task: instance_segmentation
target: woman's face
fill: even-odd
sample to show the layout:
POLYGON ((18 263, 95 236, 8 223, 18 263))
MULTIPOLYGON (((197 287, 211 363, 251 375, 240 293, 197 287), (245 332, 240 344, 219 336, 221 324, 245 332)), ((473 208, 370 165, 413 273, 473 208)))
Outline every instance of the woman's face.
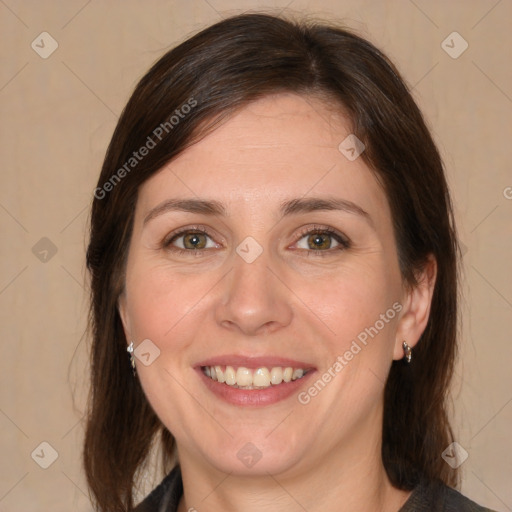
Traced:
POLYGON ((254 474, 293 472, 314 468, 332 456, 351 464, 365 456, 360 447, 371 445, 374 452, 380 441, 383 389, 392 360, 403 357, 401 343, 404 338, 413 346, 423 327, 416 325, 413 296, 404 289, 400 274, 389 206, 384 192, 350 140, 339 146, 351 133, 349 120, 314 98, 281 93, 250 104, 143 184, 139 192, 127 265, 125 289, 119 304, 127 339, 135 342, 138 377, 155 412, 176 438, 180 457, 227 473, 254 474), (216 373, 215 366, 220 366, 216 382, 204 372, 216 373))

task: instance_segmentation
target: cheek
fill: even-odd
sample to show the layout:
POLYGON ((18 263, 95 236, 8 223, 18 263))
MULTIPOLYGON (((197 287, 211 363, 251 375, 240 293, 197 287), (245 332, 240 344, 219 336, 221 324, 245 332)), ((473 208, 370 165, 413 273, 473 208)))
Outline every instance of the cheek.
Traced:
POLYGON ((393 304, 399 297, 399 288, 395 281, 391 270, 386 271, 382 262, 376 261, 371 263, 361 264, 361 262, 345 265, 327 275, 319 276, 313 276, 309 279, 301 279, 294 287, 299 297, 304 298, 304 302, 329 329, 332 336, 342 344, 349 341, 367 327, 373 325, 393 304))
POLYGON ((137 268, 132 268, 127 280, 127 303, 133 337, 136 344, 146 339, 151 340, 160 350, 159 355, 149 367, 137 361, 137 374, 145 394, 156 413, 166 426, 175 433, 183 432, 182 437, 186 437, 182 419, 187 417, 187 410, 190 406, 189 396, 179 383, 188 380, 184 372, 191 372, 186 358, 189 348, 197 337, 196 327, 201 329, 201 323, 195 321, 195 305, 212 285, 208 286, 209 280, 207 276, 184 276, 158 266, 152 267, 146 266, 137 268))
POLYGON ((193 306, 204 293, 203 289, 208 279, 191 276, 181 276, 174 274, 167 269, 155 267, 151 269, 147 267, 139 270, 134 269, 127 283, 127 302, 133 334, 137 339, 149 338, 159 345, 169 338, 182 320, 193 310, 193 306))
MULTIPOLYGON (((322 328, 323 336, 322 342, 326 358, 319 378, 330 371, 325 377, 330 380, 333 374, 337 375, 328 386, 325 394, 316 403, 318 407, 329 407, 334 417, 341 421, 346 421, 345 415, 347 410, 366 412, 378 401, 392 360, 399 305, 399 290, 392 270, 386 271, 381 261, 366 265, 348 265, 342 270, 331 275, 329 279, 319 280, 317 286, 305 288, 298 294, 309 294, 305 303, 314 305, 314 312, 329 329, 322 328)), ((310 396, 314 396, 317 390, 312 388, 310 396)))

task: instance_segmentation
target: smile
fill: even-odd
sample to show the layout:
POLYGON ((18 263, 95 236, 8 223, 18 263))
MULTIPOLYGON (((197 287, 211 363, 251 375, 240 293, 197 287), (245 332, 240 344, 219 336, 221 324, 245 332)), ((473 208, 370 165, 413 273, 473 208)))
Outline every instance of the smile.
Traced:
POLYGON ((254 370, 241 366, 239 367, 214 365, 216 366, 205 366, 201 367, 202 372, 209 378, 214 381, 225 384, 234 388, 247 390, 258 389, 264 389, 284 383, 288 383, 302 378, 308 373, 308 369, 276 366, 270 369, 266 367, 260 367, 254 370))

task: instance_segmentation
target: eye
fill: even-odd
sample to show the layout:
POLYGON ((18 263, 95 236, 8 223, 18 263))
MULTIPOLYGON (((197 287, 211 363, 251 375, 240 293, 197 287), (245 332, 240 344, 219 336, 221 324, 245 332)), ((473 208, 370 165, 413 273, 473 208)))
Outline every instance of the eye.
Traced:
POLYGON ((162 246, 170 251, 177 252, 182 254, 187 253, 193 253, 198 254, 204 249, 209 249, 218 247, 212 239, 212 237, 204 227, 195 227, 191 228, 185 228, 177 232, 172 233, 163 241, 162 246))
POLYGON ((350 243, 346 237, 337 231, 329 227, 315 226, 316 227, 304 229, 301 233, 301 237, 297 244, 297 248, 318 253, 331 253, 334 251, 346 249, 350 247, 350 243))
MULTIPOLYGON (((220 246, 213 241, 213 235, 211 235, 206 227, 200 226, 194 226, 192 227, 184 228, 167 236, 162 243, 162 247, 172 252, 180 254, 199 256, 207 252, 206 249, 213 249, 220 246)), ((296 248, 303 250, 310 254, 314 253, 322 256, 331 254, 335 251, 347 249, 350 245, 349 239, 336 230, 329 227, 316 225, 301 231, 299 240, 296 244, 296 248)))

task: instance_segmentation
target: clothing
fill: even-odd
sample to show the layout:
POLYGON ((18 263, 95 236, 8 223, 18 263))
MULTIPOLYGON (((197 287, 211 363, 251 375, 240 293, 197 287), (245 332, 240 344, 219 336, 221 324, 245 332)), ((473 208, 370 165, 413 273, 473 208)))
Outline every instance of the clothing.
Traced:
MULTIPOLYGON (((407 501, 398 512, 494 512, 487 508, 481 507, 458 492, 442 483, 422 483, 415 488, 407 501)), ((143 502, 135 508, 135 512, 176 512, 183 492, 183 487, 179 465, 174 468, 143 502)))

